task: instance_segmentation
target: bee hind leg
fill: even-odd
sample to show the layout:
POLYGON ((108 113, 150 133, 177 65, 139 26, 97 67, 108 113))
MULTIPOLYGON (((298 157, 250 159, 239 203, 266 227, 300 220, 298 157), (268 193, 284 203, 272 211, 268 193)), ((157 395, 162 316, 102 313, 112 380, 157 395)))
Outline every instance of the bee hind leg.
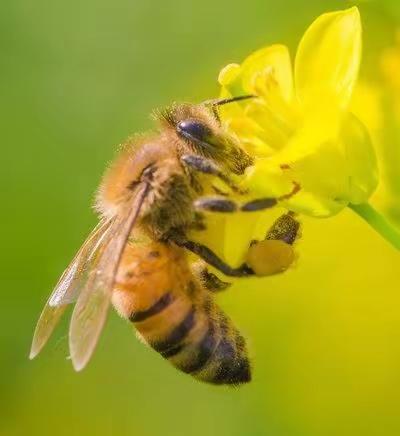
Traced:
POLYGON ((268 230, 266 234, 265 240, 280 240, 290 245, 293 245, 295 241, 299 238, 300 234, 300 222, 297 220, 294 212, 289 211, 277 218, 273 224, 268 230))
POLYGON ((250 246, 247 255, 246 262, 251 268, 257 276, 268 276, 284 272, 293 265, 296 259, 295 251, 293 245, 300 235, 300 223, 297 221, 293 212, 288 212, 277 219, 269 229, 264 240, 260 241, 253 241, 250 246))
POLYGON ((211 292, 215 293, 224 291, 228 289, 231 285, 231 283, 222 280, 216 275, 210 271, 204 261, 200 261, 195 263, 192 267, 193 272, 200 282, 202 286, 211 292))
POLYGON ((183 236, 177 234, 173 235, 171 234, 168 239, 173 242, 178 246, 186 249, 191 252, 195 254, 201 259, 214 268, 222 273, 227 276, 234 277, 243 277, 250 276, 254 274, 253 270, 246 264, 241 265, 240 267, 234 268, 227 264, 210 249, 206 246, 200 243, 193 241, 189 240, 183 236))

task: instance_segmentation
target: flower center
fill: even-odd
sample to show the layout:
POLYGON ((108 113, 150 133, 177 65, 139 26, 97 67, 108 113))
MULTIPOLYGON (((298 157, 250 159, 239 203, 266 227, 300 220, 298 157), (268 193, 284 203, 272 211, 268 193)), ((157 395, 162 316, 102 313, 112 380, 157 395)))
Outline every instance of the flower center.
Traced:
POLYGON ((254 94, 258 95, 260 98, 252 100, 246 107, 245 112, 246 116, 256 121, 258 125, 263 127, 260 131, 260 138, 270 147, 275 151, 284 147, 298 126, 299 120, 299 115, 294 101, 288 101, 283 94, 281 86, 276 78, 275 69, 271 66, 269 66, 262 71, 257 72, 253 77, 250 85, 254 94))

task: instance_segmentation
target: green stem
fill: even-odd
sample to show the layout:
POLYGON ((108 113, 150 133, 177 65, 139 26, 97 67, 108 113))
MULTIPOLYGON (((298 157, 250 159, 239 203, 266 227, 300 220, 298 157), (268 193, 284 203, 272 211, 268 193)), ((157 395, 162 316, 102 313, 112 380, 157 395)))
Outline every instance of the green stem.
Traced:
POLYGON ((385 239, 393 246, 399 250, 400 250, 400 232, 391 225, 389 221, 368 203, 357 205, 349 205, 350 210, 351 209, 364 220, 372 227, 385 239))

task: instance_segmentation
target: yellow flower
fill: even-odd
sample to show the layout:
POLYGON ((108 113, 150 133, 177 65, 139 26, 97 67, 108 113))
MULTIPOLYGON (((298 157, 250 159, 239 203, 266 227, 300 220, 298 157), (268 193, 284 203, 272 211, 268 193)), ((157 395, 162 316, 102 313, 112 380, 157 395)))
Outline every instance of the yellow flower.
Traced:
MULTIPOLYGON (((293 69, 287 47, 275 44, 252 53, 242 64, 230 64, 221 71, 219 77, 222 98, 251 94, 256 97, 220 106, 221 119, 228 132, 234 135, 250 155, 254 156, 254 165, 247 170, 241 183, 249 198, 278 197, 292 192, 295 181, 302 189, 280 205, 285 209, 313 217, 330 217, 348 206, 375 229, 395 247, 400 249, 400 234, 368 202, 378 183, 377 161, 367 128, 351 110, 370 107, 376 96, 371 93, 352 96, 357 81, 361 57, 361 23, 358 8, 323 14, 308 28, 299 45, 293 69)), ((200 232, 199 239, 232 266, 238 266, 245 262, 251 240, 264 240, 268 227, 283 210, 213 216, 213 220, 207 232, 200 232)), ((370 111, 360 110, 361 120, 370 123, 375 134, 380 122, 380 109, 370 111)))
POLYGON ((302 190, 284 204, 288 209, 317 217, 326 217, 337 213, 347 205, 365 203, 376 188, 377 182, 377 170, 375 153, 366 128, 348 109, 358 74, 361 57, 361 24, 358 9, 354 7, 348 10, 323 14, 311 25, 303 37, 298 48, 293 73, 288 49, 282 45, 273 45, 257 51, 251 55, 241 64, 230 64, 221 71, 219 78, 223 97, 251 94, 257 97, 222 107, 221 116, 228 130, 234 134, 255 159, 255 164, 247 172, 243 184, 254 197, 279 196, 291 191, 294 181, 300 184, 302 190))

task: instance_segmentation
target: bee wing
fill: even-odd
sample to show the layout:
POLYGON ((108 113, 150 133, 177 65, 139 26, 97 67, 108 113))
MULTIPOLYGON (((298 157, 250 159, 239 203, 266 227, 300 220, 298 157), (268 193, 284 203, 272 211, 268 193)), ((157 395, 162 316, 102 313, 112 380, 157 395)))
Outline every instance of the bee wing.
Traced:
POLYGON ((69 333, 70 354, 74 368, 78 371, 84 368, 92 355, 105 322, 120 260, 127 241, 140 212, 141 208, 149 190, 149 185, 139 185, 132 205, 116 217, 110 228, 110 236, 101 253, 97 256, 89 274, 88 279, 79 297, 73 312, 69 333))
POLYGON ((38 354, 47 342, 57 324, 68 305, 76 300, 78 296, 85 278, 87 270, 91 260, 100 247, 110 228, 110 221, 104 221, 99 223, 96 227, 90 234, 62 275, 43 309, 36 326, 29 357, 32 359, 38 354))
POLYGON ((81 285, 91 261, 95 256, 107 236, 110 229, 111 220, 104 222, 100 222, 89 236, 67 269, 61 277, 49 300, 49 305, 53 307, 74 303, 77 299, 81 290, 81 285))

